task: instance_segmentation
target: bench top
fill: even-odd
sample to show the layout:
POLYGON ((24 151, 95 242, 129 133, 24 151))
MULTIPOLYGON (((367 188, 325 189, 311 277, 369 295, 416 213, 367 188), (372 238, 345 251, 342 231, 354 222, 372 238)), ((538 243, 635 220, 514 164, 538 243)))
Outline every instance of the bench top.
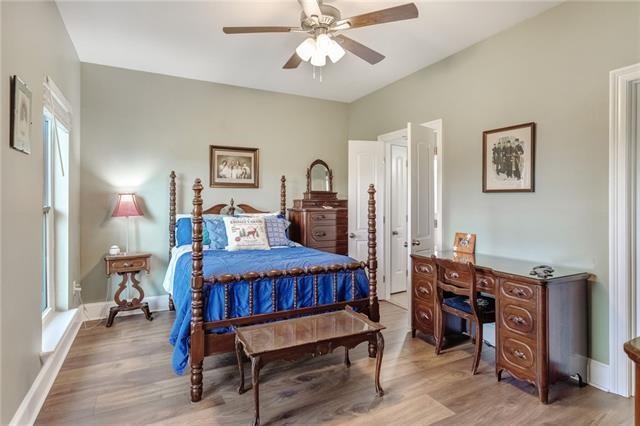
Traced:
POLYGON ((252 356, 306 345, 329 341, 340 338, 365 334, 372 334, 386 328, 380 324, 373 322, 364 315, 348 309, 338 311, 278 321, 268 323, 236 328, 236 335, 243 345, 248 356, 252 356))

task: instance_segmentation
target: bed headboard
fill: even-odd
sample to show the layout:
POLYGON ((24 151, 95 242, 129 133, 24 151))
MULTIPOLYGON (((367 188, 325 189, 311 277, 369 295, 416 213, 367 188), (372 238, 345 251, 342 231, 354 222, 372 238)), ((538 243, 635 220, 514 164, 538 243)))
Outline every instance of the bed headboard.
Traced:
MULTIPOLYGON (((169 257, 171 257, 171 250, 176 244, 175 229, 176 231, 176 175, 175 171, 171 171, 170 175, 169 194, 169 257)), ((234 215, 236 208, 246 213, 267 213, 267 211, 259 210, 248 204, 239 204, 236 206, 233 197, 228 204, 217 204, 206 209, 203 209, 203 214, 217 214, 234 215)), ((280 212, 284 217, 286 214, 286 177, 283 175, 280 180, 280 212)))

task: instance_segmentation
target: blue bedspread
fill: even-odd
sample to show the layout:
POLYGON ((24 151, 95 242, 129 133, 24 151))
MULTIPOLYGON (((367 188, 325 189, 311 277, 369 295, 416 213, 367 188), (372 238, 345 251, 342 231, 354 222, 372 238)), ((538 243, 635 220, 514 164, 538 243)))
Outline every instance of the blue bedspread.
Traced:
MULTIPOLYGON (((240 274, 253 271, 264 272, 275 269, 287 269, 350 263, 354 260, 346 256, 328 253, 304 247, 293 247, 268 250, 250 250, 230 252, 223 250, 209 250, 204 252, 203 261, 203 273, 205 277, 226 274, 240 274)), ((191 278, 192 266, 190 253, 185 253, 177 261, 173 287, 173 297, 176 309, 176 318, 170 334, 170 342, 174 347, 172 362, 173 369, 178 374, 183 374, 188 364, 190 336, 191 306, 191 278)), ((221 285, 208 285, 203 289, 205 322, 224 319, 224 291, 221 285)), ((248 302, 249 284, 245 280, 231 286, 230 297, 230 314, 232 318, 250 315, 248 302)), ((273 312, 271 293, 272 280, 266 278, 254 281, 254 314, 273 312)), ((276 280, 277 300, 277 311, 293 309, 293 278, 280 278, 276 280)), ((298 308, 313 306, 313 282, 311 276, 303 276, 298 279, 298 308)), ((333 287, 332 274, 320 274, 318 281, 318 295, 320 304, 333 303, 333 287)), ((338 301, 348 301, 353 299, 351 288, 351 277, 349 272, 339 272, 338 277, 338 301)), ((355 299, 368 297, 368 279, 364 270, 356 270, 355 299)), ((227 332, 229 329, 222 329, 217 332, 227 332)))

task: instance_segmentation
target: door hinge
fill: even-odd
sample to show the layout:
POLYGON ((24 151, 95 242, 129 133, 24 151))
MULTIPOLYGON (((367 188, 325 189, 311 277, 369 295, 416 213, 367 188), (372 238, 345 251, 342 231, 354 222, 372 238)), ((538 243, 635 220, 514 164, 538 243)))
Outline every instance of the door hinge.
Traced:
POLYGON ((436 219, 434 219, 434 228, 437 228, 438 226, 438 220, 436 219))
POLYGON ((386 281, 386 277, 384 274, 382 278, 383 283, 387 282, 386 281))
POLYGON ((438 154, 437 147, 438 146, 434 146, 434 155, 437 155, 438 154))
POLYGON ((383 224, 387 223, 386 222, 386 218, 387 217, 383 216, 383 224))

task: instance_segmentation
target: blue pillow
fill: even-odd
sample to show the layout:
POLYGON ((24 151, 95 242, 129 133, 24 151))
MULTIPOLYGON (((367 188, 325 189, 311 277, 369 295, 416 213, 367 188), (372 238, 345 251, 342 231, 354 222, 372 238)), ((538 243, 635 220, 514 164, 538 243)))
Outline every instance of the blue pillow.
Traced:
POLYGON ((288 239, 287 230, 290 224, 290 222, 279 215, 277 216, 264 216, 266 231, 270 247, 281 246, 296 246, 293 242, 288 239))
MULTIPOLYGON (((178 219, 176 226, 176 246, 180 246, 192 244, 192 229, 191 218, 186 217, 178 219)), ((206 226, 203 226, 203 245, 208 246, 212 243, 206 226)))
POLYGON ((205 218, 204 222, 210 238, 210 247, 213 249, 225 249, 228 244, 228 241, 226 232, 226 228, 222 217, 215 217, 211 218, 205 218))

